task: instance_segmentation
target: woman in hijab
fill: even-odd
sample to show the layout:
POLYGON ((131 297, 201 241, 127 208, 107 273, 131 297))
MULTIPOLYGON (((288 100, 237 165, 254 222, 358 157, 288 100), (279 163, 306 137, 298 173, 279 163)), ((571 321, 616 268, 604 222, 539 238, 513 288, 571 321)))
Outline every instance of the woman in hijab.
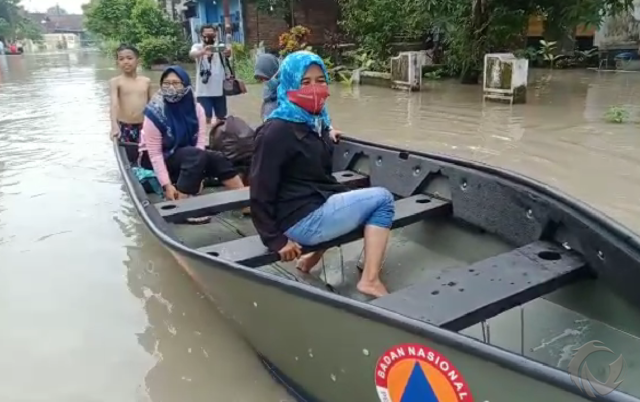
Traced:
POLYGON ((334 141, 329 133, 330 123, 325 104, 328 95, 327 72, 322 59, 311 52, 298 51, 285 58, 280 68, 277 95, 278 105, 257 132, 250 177, 251 210, 254 224, 265 246, 279 253, 282 260, 289 261, 299 258, 297 266, 302 272, 309 272, 320 260, 323 250, 301 256, 301 245, 311 246, 326 242, 364 226, 364 268, 362 277, 357 286, 358 291, 377 298, 388 293, 379 276, 394 214, 394 197, 388 190, 378 187, 350 190, 336 181, 332 174, 332 154, 334 141))
POLYGON ((261 108, 261 115, 263 122, 267 118, 272 111, 277 107, 277 90, 278 82, 276 77, 279 67, 279 61, 277 57, 268 53, 263 53, 258 56, 256 60, 255 71, 254 75, 257 80, 263 83, 263 102, 261 108))
MULTIPOLYGON (((278 83, 279 59, 273 55, 268 53, 263 53, 257 57, 254 75, 257 80, 263 83, 263 102, 261 108, 261 115, 263 122, 266 121, 269 116, 277 107, 277 91, 278 83)), ((342 133, 330 126, 329 126, 330 135, 335 141, 342 133)))
POLYGON ((165 197, 169 200, 175 200, 198 194, 202 187, 204 177, 217 177, 227 188, 234 189, 245 186, 230 162, 221 155, 205 150, 206 132, 206 117, 203 108, 195 101, 189 76, 185 70, 178 66, 171 66, 163 71, 160 81, 160 89, 147 105, 144 111, 143 133, 140 147, 142 154, 141 165, 148 169, 153 169, 164 191, 165 197))

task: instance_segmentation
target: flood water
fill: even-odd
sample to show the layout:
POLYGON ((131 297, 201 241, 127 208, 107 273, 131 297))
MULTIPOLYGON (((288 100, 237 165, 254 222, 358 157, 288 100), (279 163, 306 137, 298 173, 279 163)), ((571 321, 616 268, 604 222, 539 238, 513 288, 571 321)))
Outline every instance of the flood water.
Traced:
MULTIPOLYGON (((117 74, 112 63, 89 51, 20 57, 0 56, 0 317, 4 325, 0 335, 0 401, 154 401, 229 401, 264 402, 292 400, 266 374, 248 346, 235 336, 177 265, 140 223, 122 185, 108 137, 109 128, 107 80, 117 74)), ((424 93, 408 94, 375 87, 334 87, 329 105, 334 125, 349 135, 408 148, 457 155, 520 172, 558 188, 599 209, 635 231, 640 231, 640 136, 640 109, 635 105, 640 94, 640 74, 609 74, 592 72, 534 71, 530 77, 528 105, 514 107, 482 103, 480 87, 461 86, 451 82, 431 82, 424 93), (610 105, 627 105, 631 122, 617 126, 603 121, 603 114, 610 105)), ((231 113, 257 123, 261 90, 254 86, 250 94, 230 99, 231 113)))

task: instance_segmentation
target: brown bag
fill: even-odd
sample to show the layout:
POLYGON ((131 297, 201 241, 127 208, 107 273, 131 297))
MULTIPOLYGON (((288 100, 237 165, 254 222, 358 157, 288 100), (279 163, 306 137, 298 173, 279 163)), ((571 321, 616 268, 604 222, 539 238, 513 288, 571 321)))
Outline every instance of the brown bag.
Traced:
POLYGON ((210 135, 210 149, 221 153, 235 165, 248 165, 253 155, 255 132, 244 120, 233 116, 228 116, 225 121, 221 121, 211 128, 210 135))
POLYGON ((225 76, 226 74, 226 69, 228 69, 229 73, 225 78, 223 82, 223 90, 225 96, 233 96, 243 94, 247 92, 246 86, 244 82, 235 78, 235 75, 231 65, 226 57, 225 57, 219 52, 219 56, 222 64, 225 69, 225 76))

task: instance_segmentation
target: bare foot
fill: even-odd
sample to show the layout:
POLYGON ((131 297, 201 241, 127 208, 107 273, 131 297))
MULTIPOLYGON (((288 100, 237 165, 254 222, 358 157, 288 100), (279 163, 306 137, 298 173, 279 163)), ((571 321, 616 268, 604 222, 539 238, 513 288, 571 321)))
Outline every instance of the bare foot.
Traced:
POLYGON ((364 294, 375 297, 382 297, 389 294, 384 284, 379 280, 374 281, 372 282, 361 279, 357 285, 357 290, 364 294))
POLYGON ((313 252, 304 255, 299 258, 297 263, 296 268, 304 273, 309 273, 318 263, 321 259, 324 253, 324 250, 321 250, 313 252))

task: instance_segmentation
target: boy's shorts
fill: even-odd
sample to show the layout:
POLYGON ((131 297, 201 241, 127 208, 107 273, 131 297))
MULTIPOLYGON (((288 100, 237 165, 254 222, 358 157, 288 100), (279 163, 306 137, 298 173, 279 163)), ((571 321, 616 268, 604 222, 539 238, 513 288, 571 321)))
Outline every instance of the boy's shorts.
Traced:
POLYGON ((133 124, 118 122, 119 127, 120 131, 120 139, 119 137, 120 142, 139 143, 140 139, 140 135, 142 128, 142 124, 133 124))

